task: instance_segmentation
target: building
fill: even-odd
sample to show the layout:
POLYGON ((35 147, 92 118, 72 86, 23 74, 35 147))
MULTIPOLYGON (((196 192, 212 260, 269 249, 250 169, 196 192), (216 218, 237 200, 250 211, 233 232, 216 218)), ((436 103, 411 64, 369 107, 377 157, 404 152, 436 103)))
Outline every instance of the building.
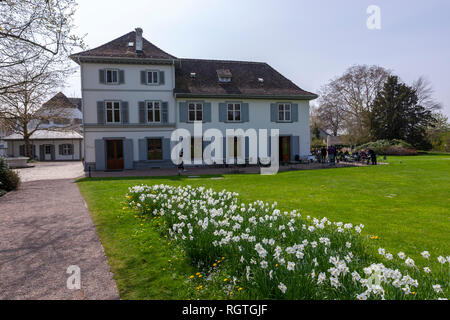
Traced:
MULTIPOLYGON (((82 130, 82 109, 81 98, 68 98, 61 92, 42 105, 42 112, 50 112, 51 114, 46 122, 39 125, 39 129, 34 132, 30 137, 31 149, 31 157, 41 161, 57 161, 82 160, 83 154, 82 142, 83 138, 81 134, 82 130)), ((25 144, 22 135, 16 133, 2 138, 7 144, 7 150, 6 155, 12 157, 25 156, 25 144)), ((37 123, 32 123, 30 127, 36 128, 37 123)))
POLYGON ((8 129, 6 127, 2 122, 0 119, 0 157, 6 157, 7 155, 7 144, 3 137, 7 136, 10 133, 8 129))
MULTIPOLYGON (((314 94, 303 90, 265 63, 237 61, 182 59, 166 53, 142 37, 142 29, 137 29, 99 47, 72 55, 72 59, 80 65, 83 108, 83 128, 85 159, 85 166, 98 170, 173 166, 170 157, 172 144, 170 140, 172 131, 181 127, 193 133, 194 121, 202 121, 204 130, 216 128, 222 131, 224 136, 227 128, 280 129, 280 160, 288 161, 308 155, 310 151, 309 101, 318 97, 314 94)), ((248 144, 244 136, 223 141, 224 157, 231 153, 232 147, 235 155, 241 156, 243 152, 248 162, 248 144)))

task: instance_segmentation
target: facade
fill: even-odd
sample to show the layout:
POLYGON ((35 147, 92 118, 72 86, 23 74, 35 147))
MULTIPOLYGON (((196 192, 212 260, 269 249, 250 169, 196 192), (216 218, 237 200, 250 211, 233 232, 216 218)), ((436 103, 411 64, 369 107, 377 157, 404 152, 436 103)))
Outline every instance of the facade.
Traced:
MULTIPOLYGON (((83 138, 81 134, 82 130, 82 109, 81 98, 68 98, 61 92, 42 105, 42 111, 49 114, 47 122, 39 124, 39 130, 37 130, 30 136, 31 148, 31 157, 41 161, 59 161, 82 160, 83 154, 82 142, 83 138)), ((13 134, 2 138, 7 144, 6 156, 11 157, 25 156, 25 145, 22 134, 13 134)), ((36 128, 37 124, 33 123, 29 127, 36 128)))
MULTIPOLYGON (((215 128, 221 130, 225 137, 225 130, 235 128, 280 129, 280 160, 289 161, 308 155, 310 150, 309 113, 309 101, 316 98, 315 94, 302 90, 265 63, 234 61, 188 59, 179 59, 163 51, 142 37, 142 30, 138 29, 97 48, 70 56, 81 68, 85 169, 107 170, 173 166, 170 156, 172 144, 170 140, 172 132, 179 128, 187 129, 193 137, 194 121, 201 121, 204 129, 215 128)), ((248 162, 248 137, 236 137, 228 140, 224 137, 223 150, 226 158, 232 148, 235 155, 244 156, 248 162)), ((203 142, 203 148, 208 144, 203 142)))
MULTIPOLYGON (((81 160, 83 155, 82 144, 83 136, 74 130, 65 131, 37 130, 32 134, 30 139, 31 147, 31 157, 41 161, 66 161, 81 160)), ((8 147, 8 157, 20 157, 25 156, 25 146, 23 138, 20 134, 14 134, 3 138, 7 141, 8 147)))
POLYGON ((5 140, 4 142, 4 137, 8 135, 8 131, 6 127, 2 122, 0 119, 0 157, 6 157, 7 155, 7 144, 5 140))

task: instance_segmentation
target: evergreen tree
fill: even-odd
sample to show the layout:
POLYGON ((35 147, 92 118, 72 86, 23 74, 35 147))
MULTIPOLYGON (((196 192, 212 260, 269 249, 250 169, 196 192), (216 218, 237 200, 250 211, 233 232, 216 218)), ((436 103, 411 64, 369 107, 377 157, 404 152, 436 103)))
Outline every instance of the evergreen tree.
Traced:
POLYGON ((426 138, 426 130, 433 122, 432 112, 418 104, 418 98, 415 90, 405 84, 400 82, 397 76, 390 76, 386 82, 381 93, 380 91, 374 101, 371 117, 371 134, 375 140, 388 139, 388 140, 397 139, 403 140, 418 148, 424 149, 428 149, 430 146, 426 138))

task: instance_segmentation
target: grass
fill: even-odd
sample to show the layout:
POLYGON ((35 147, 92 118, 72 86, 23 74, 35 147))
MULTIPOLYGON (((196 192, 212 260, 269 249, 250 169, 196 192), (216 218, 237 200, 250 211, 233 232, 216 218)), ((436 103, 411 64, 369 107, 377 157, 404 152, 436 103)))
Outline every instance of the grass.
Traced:
POLYGON ((195 179, 183 177, 81 179, 78 185, 87 202, 123 299, 177 299, 186 297, 186 277, 196 270, 185 261, 177 248, 158 233, 149 221, 137 221, 133 215, 122 211, 124 196, 130 186, 138 184, 158 184, 203 186, 238 192, 244 201, 263 200, 268 202, 277 201, 281 209, 300 209, 303 215, 310 215, 319 218, 325 216, 334 221, 350 222, 356 224, 362 223, 366 226, 364 234, 378 236, 378 240, 372 240, 374 252, 380 246, 394 253, 401 251, 418 260, 421 251, 428 250, 433 254, 434 261, 437 254, 448 255, 450 241, 450 154, 430 154, 411 157, 388 157, 389 165, 383 166, 284 172, 274 176, 248 175, 224 175, 222 180, 212 180, 210 175, 195 179))

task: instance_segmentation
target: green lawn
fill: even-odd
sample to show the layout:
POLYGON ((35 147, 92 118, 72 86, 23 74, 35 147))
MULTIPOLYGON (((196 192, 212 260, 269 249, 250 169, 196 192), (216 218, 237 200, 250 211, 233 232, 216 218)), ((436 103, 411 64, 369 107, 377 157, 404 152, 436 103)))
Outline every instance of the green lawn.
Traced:
POLYGON ((432 154, 410 157, 387 157, 390 164, 373 167, 363 167, 286 172, 273 176, 249 175, 224 175, 222 180, 213 180, 207 176, 195 179, 174 177, 160 178, 84 179, 79 181, 79 187, 87 202, 116 279, 122 299, 166 299, 186 297, 186 277, 195 270, 184 260, 182 255, 164 236, 157 233, 149 221, 137 221, 133 215, 122 210, 124 197, 128 187, 138 184, 161 184, 203 186, 238 192, 244 201, 263 200, 269 202, 277 201, 281 209, 300 209, 303 215, 327 217, 331 220, 366 225, 364 235, 377 235, 379 240, 371 240, 374 250, 381 246, 393 253, 403 251, 417 260, 421 251, 426 250, 433 254, 449 255, 450 238, 450 154, 432 154))

